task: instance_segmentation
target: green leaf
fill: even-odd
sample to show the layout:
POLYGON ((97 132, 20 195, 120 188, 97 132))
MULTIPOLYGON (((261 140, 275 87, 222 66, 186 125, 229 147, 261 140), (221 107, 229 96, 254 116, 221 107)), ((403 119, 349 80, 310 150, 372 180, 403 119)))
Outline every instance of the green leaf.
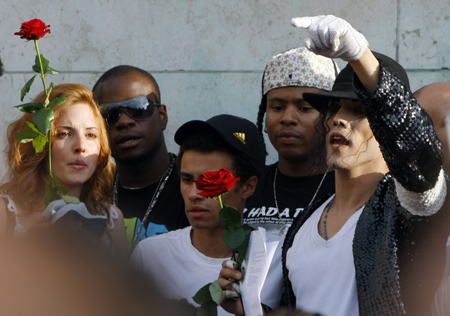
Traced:
MULTIPOLYGON (((46 74, 49 63, 49 62, 41 53, 40 58, 41 56, 42 65, 42 69, 44 74, 46 74)), ((41 66, 39 62, 39 58, 36 54, 35 61, 35 63, 32 68, 36 73, 41 73, 41 66)))
POLYGON ((48 108, 49 102, 50 104, 49 98, 51 94, 53 87, 53 83, 51 83, 49 88, 48 88, 46 93, 46 97, 44 101, 44 108, 48 108))
POLYGON ((222 234, 222 238, 227 245, 234 251, 245 241, 245 234, 246 236, 244 229, 240 228, 236 229, 238 230, 232 231, 226 231, 222 234))
POLYGON ((68 193, 68 189, 66 187, 60 186, 56 186, 56 187, 58 191, 58 193, 62 193, 60 194, 65 195, 68 193))
POLYGON ((217 309, 217 305, 212 301, 201 305, 197 310, 196 316, 217 316, 218 314, 217 309))
POLYGON ((45 204, 46 206, 51 202, 55 200, 59 199, 58 193, 56 188, 48 187, 47 186, 48 190, 45 199, 45 204))
POLYGON ((15 140, 22 143, 27 143, 33 141, 34 138, 40 135, 40 133, 35 131, 30 128, 27 128, 27 129, 17 132, 15 136, 15 140))
POLYGON ((33 142, 33 146, 35 150, 36 153, 42 153, 48 141, 48 138, 45 136, 43 136, 40 134, 34 138, 32 142, 33 142))
POLYGON ((40 132, 46 135, 50 129, 51 123, 54 119, 54 115, 53 110, 48 108, 44 108, 33 114, 32 119, 32 120, 34 124, 40 132))
POLYGON ((23 104, 15 106, 17 108, 21 111, 23 112, 30 113, 34 113, 38 111, 43 108, 43 104, 41 103, 25 103, 27 104, 23 104))
POLYGON ((211 295, 209 289, 209 285, 210 287, 211 283, 208 283, 197 291, 197 292, 193 297, 193 299, 196 303, 201 305, 207 302, 211 302, 212 300, 211 295))
POLYGON ((71 196, 66 195, 62 195, 61 198, 67 203, 77 204, 81 202, 80 201, 78 198, 71 196))
POLYGON ((47 72, 48 72, 53 75, 59 74, 61 72, 50 67, 47 67, 47 72))
POLYGON ((34 75, 25 85, 21 90, 21 100, 22 102, 24 98, 29 91, 31 86, 34 81, 34 80, 37 75, 34 75))
POLYGON ((223 302, 225 298, 223 294, 222 289, 218 281, 216 280, 210 284, 209 289, 212 300, 218 305, 219 305, 223 302))
POLYGON ((236 249, 237 254, 238 252, 238 258, 237 262, 238 266, 241 266, 242 263, 245 258, 249 243, 251 233, 252 229, 251 227, 247 225, 243 225, 242 229, 244 230, 245 238, 244 236, 244 240, 236 249))
POLYGON ((48 106, 50 108, 54 108, 52 107, 56 106, 60 105, 64 103, 66 99, 65 97, 59 97, 55 98, 50 102, 48 106))
POLYGON ((53 86, 53 82, 52 82, 47 90, 49 96, 51 94, 54 84, 53 86))
POLYGON ((229 231, 233 231, 241 226, 241 212, 236 209, 237 208, 224 206, 221 210, 219 214, 219 216, 220 222, 223 228, 229 231))
POLYGON ((44 137, 45 135, 40 132, 35 126, 33 123, 26 121, 25 122, 30 128, 31 129, 36 132, 43 135, 44 137))

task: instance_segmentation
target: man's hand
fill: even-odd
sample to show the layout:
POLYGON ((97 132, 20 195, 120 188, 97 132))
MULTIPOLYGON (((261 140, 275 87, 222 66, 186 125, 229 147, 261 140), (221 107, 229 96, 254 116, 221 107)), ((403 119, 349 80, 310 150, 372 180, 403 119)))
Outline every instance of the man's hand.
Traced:
POLYGON ((232 314, 237 315, 244 315, 242 303, 236 291, 240 293, 239 284, 233 282, 239 282, 242 278, 242 272, 235 270, 237 263, 231 260, 227 260, 222 263, 222 268, 219 275, 218 281, 222 289, 225 299, 222 303, 221 306, 224 310, 232 314))
POLYGON ((307 29, 310 37, 306 39, 305 46, 310 50, 316 54, 331 58, 340 58, 348 62, 359 60, 368 47, 368 43, 365 37, 357 31, 346 21, 340 18, 330 15, 326 16, 322 15, 313 17, 299 17, 291 19, 291 25, 307 29))

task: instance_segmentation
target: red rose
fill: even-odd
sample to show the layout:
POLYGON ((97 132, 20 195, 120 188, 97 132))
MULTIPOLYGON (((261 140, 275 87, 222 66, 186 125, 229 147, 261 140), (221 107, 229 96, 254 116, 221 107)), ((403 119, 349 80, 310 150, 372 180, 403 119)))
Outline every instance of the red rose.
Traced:
POLYGON ((196 185, 197 189, 203 191, 198 194, 207 197, 214 197, 230 191, 234 185, 240 178, 235 178, 231 172, 223 168, 217 171, 211 171, 207 172, 196 180, 196 185))
POLYGON ((45 25, 45 24, 42 20, 38 19, 35 19, 22 23, 21 28, 19 32, 14 33, 15 35, 19 35, 22 39, 33 40, 37 40, 44 37, 46 33, 50 33, 50 28, 49 30, 50 25, 45 25))

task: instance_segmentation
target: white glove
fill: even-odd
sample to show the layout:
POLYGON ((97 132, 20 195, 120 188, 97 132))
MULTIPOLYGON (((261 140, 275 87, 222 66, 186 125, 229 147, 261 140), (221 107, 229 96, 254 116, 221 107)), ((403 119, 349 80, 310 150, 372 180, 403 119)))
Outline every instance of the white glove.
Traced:
POLYGON ((293 26, 305 28, 309 31, 309 37, 305 42, 305 46, 310 50, 316 54, 331 58, 340 58, 346 61, 355 61, 360 58, 368 47, 368 43, 365 37, 357 31, 346 21, 340 18, 330 15, 326 16, 322 15, 313 17, 299 17, 290 19, 293 26))
POLYGON ((69 212, 75 212, 88 219, 92 219, 97 218, 106 219, 106 215, 94 215, 90 214, 86 207, 84 203, 81 202, 76 204, 71 203, 67 204, 64 200, 55 200, 48 204, 43 214, 44 219, 52 224, 52 225, 66 214, 69 212))

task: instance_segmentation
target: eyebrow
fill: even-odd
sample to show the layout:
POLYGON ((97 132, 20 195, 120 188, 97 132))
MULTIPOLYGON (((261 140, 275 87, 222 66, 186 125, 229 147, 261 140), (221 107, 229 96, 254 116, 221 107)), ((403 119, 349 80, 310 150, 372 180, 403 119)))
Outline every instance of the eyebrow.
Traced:
MULTIPOLYGON (((60 125, 59 125, 55 127, 58 128, 63 128, 71 130, 72 130, 76 129, 70 126, 60 125)), ((94 127, 87 127, 86 130, 98 130, 98 127, 92 126, 94 127)))
MULTIPOLYGON (((189 177, 193 179, 195 179, 194 175, 191 174, 191 173, 180 171, 180 178, 181 176, 185 177, 189 177)), ((204 175, 205 174, 200 174, 198 178, 204 175)))
MULTIPOLYGON (((267 99, 267 102, 289 102, 285 99, 280 97, 272 97, 267 99)), ((303 97, 300 97, 293 100, 293 103, 303 103, 305 102, 309 104, 303 97)))

